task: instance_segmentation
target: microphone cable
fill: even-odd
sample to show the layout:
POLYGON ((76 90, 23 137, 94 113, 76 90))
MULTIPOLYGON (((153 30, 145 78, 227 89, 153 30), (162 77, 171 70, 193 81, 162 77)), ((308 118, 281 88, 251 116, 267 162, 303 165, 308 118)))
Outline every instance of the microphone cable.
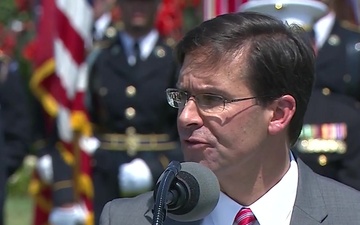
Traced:
POLYGON ((167 206, 166 203, 169 190, 170 192, 170 187, 172 183, 178 174, 181 169, 181 165, 180 162, 176 161, 171 161, 170 163, 159 179, 159 182, 157 186, 156 193, 155 202, 153 212, 154 217, 153 218, 152 225, 162 225, 165 219, 167 210, 167 206))

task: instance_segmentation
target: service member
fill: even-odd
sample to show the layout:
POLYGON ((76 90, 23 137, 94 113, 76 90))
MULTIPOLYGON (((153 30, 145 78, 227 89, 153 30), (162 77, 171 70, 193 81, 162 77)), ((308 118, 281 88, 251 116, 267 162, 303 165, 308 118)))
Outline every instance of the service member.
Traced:
POLYGON ((24 158, 29 152, 30 132, 29 103, 26 94, 26 86, 24 85, 23 78, 19 72, 18 63, 7 56, 0 50, 0 225, 4 224, 4 216, 3 212, 6 193, 6 184, 7 180, 22 164, 24 158))
POLYGON ((159 5, 159 0, 119 0, 124 28, 118 32, 113 38, 108 40, 108 45, 103 45, 92 66, 89 81, 89 97, 88 102, 91 121, 94 125, 94 133, 99 142, 99 148, 93 153, 94 165, 93 169, 95 223, 97 224, 102 209, 106 202, 118 197, 132 196, 152 189, 161 173, 172 159, 182 161, 182 154, 178 146, 178 137, 176 127, 176 119, 177 111, 168 107, 165 92, 166 88, 175 86, 178 72, 178 67, 173 58, 172 49, 160 35, 154 26, 156 15, 159 5))
POLYGON ((308 111, 304 119, 305 124, 299 141, 296 146, 299 155, 304 161, 310 165, 312 169, 321 174, 335 179, 360 190, 360 140, 359 136, 360 112, 360 27, 356 26, 353 21, 341 17, 341 10, 345 10, 350 7, 349 1, 329 0, 331 1, 323 1, 329 5, 329 12, 317 22, 314 27, 315 49, 317 53, 316 66, 316 78, 314 88, 314 92, 310 102, 308 111))

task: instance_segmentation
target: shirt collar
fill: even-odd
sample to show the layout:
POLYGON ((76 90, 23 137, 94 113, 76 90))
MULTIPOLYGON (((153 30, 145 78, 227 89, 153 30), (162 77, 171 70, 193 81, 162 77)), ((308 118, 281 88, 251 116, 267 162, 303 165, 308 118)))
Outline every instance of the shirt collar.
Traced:
MULTIPOLYGON (((281 180, 263 196, 251 205, 249 207, 252 211, 257 219, 259 224, 263 225, 278 224, 289 224, 296 196, 298 180, 298 166, 291 152, 290 157, 290 167, 289 169, 281 180)), ((233 200, 225 194, 221 192, 218 204, 210 214, 204 218, 201 224, 204 225, 232 225, 235 217, 237 213, 243 206, 233 200)))
POLYGON ((317 48, 321 48, 322 47, 329 36, 332 30, 332 28, 335 22, 336 17, 334 12, 329 12, 328 14, 321 18, 315 23, 314 28, 315 36, 316 40, 316 44, 317 48))
MULTIPOLYGON (((154 29, 146 35, 137 39, 137 40, 139 44, 140 52, 140 56, 143 60, 144 59, 148 58, 155 46, 159 37, 159 34, 157 30, 154 29)), ((133 47, 136 40, 133 38, 127 33, 123 31, 124 32, 120 32, 120 39, 123 44, 126 54, 129 58, 133 53, 133 47)))
POLYGON ((264 195, 250 206, 250 208, 253 212, 258 221, 260 225, 273 224, 289 224, 291 218, 293 207, 295 202, 298 180, 298 167, 293 155, 291 153, 290 165, 289 169, 281 180, 272 188, 264 195))

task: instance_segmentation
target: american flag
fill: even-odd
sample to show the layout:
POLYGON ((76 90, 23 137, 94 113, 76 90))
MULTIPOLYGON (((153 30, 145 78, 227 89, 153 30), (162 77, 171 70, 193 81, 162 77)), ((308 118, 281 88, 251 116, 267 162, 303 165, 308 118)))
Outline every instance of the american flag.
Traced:
POLYGON ((244 3, 248 1, 249 0, 204 0, 203 3, 203 19, 204 21, 215 17, 222 14, 235 12, 238 11, 239 6, 244 3))
MULTIPOLYGON (((59 138, 58 148, 66 163, 73 168, 74 172, 75 189, 77 198, 90 212, 87 221, 87 225, 93 224, 92 215, 92 187, 90 175, 90 156, 79 148, 77 142, 79 136, 91 136, 91 130, 84 104, 84 94, 87 81, 86 46, 90 46, 91 40, 91 29, 93 17, 92 5, 90 0, 40 0, 38 10, 39 14, 37 36, 33 47, 36 53, 33 58, 34 72, 30 82, 31 89, 40 102, 47 115, 56 125, 59 138)), ((30 185, 30 191, 34 194, 35 200, 35 206, 34 225, 43 225, 47 224, 47 217, 51 209, 51 199, 49 187, 41 183, 39 179, 34 179, 30 185)))

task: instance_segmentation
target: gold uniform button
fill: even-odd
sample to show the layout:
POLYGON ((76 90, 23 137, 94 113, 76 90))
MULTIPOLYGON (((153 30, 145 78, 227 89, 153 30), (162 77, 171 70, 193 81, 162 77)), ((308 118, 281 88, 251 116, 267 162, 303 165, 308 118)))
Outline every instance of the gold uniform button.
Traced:
POLYGON ((351 75, 349 74, 345 74, 343 77, 344 82, 348 83, 351 82, 351 75))
POLYGON ((125 111, 125 115, 128 120, 129 120, 135 117, 136 113, 136 110, 132 107, 128 107, 125 111))
POLYGON ((107 95, 108 92, 107 88, 103 87, 102 86, 99 90, 99 95, 103 97, 107 95))
POLYGON ((108 27, 105 32, 105 36, 109 38, 111 38, 115 37, 115 36, 117 32, 116 28, 114 27, 108 27))
POLYGON ((326 156, 322 154, 322 155, 319 156, 318 161, 319 165, 324 166, 328 165, 327 164, 327 160, 328 161, 326 156))
POLYGON ((166 40, 166 44, 171 47, 175 46, 176 44, 176 40, 173 38, 167 38, 166 40))
POLYGON ((279 10, 283 8, 283 4, 281 3, 276 3, 274 7, 275 7, 275 9, 279 10))
POLYGON ((339 36, 334 34, 330 36, 328 40, 329 45, 334 46, 336 46, 340 44, 341 40, 339 36))
POLYGON ((356 51, 360 51, 360 42, 356 43, 354 47, 356 51))
POLYGON ((125 93, 126 91, 126 96, 129 97, 134 97, 136 94, 136 88, 133 86, 131 85, 127 87, 125 93))
POLYGON ((154 50, 157 57, 162 58, 166 56, 166 52, 164 48, 162 47, 156 47, 155 50, 154 50))
POLYGON ((360 102, 357 101, 354 105, 355 108, 360 109, 360 102))
POLYGON ((329 88, 323 88, 322 90, 322 94, 326 96, 331 94, 331 92, 329 88))
POLYGON ((132 135, 136 134, 136 129, 133 127, 128 127, 125 132, 127 136, 128 135, 132 135))

